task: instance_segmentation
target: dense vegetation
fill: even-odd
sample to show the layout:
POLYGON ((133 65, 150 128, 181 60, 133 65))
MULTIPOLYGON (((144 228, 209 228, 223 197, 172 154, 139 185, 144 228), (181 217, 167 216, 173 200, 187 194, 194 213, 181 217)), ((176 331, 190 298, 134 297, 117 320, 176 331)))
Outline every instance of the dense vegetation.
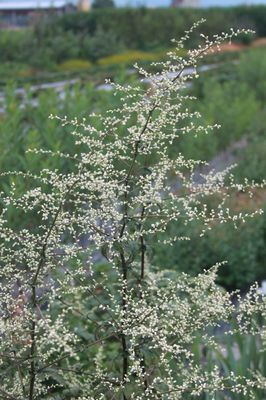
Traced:
MULTIPOLYGON (((239 183, 228 177, 228 166, 243 154, 250 140, 259 136, 252 128, 254 118, 264 111, 264 96, 248 78, 246 64, 251 60, 259 66, 260 80, 265 81, 265 57, 244 54, 239 61, 208 72, 203 79, 194 84, 197 75, 191 66, 197 67, 199 58, 211 46, 206 38, 205 49, 200 47, 182 57, 174 51, 160 64, 163 74, 139 70, 146 78, 142 83, 128 72, 119 80, 127 84, 112 85, 110 92, 96 91, 92 85, 76 85, 60 92, 39 93, 31 86, 24 92, 11 87, 6 92, 1 138, 3 146, 2 168, 12 171, 1 176, 5 191, 0 192, 0 290, 1 294, 0 333, 0 398, 22 400, 181 400, 225 400, 262 400, 265 390, 266 298, 260 295, 256 283, 245 294, 227 291, 216 283, 218 274, 226 287, 244 287, 260 276, 260 266, 251 264, 260 254, 263 260, 263 223, 251 218, 261 214, 262 195, 266 183, 247 182, 239 183), (207 265, 209 270, 192 278, 188 272, 197 273, 197 258, 201 259, 200 268, 207 265), (208 166, 198 158, 207 158, 215 170, 208 173, 208 166), (179 240, 188 242, 191 237, 190 247, 175 246, 179 240), (228 122, 219 135, 217 122, 228 122), (229 260, 229 269, 220 261, 220 256, 229 260), (25 148, 38 148, 25 156, 25 148), (257 232, 255 247, 251 236, 257 232), (49 112, 58 114, 47 119, 49 112), (230 225, 240 229, 239 235, 230 225)), ((217 44, 238 34, 234 32, 216 37, 217 44)))
MULTIPOLYGON (((238 64, 226 63, 221 65, 219 69, 207 72, 188 90, 200 99, 198 108, 204 116, 204 124, 220 123, 222 128, 217 132, 199 136, 196 140, 187 135, 173 145, 171 151, 200 159, 206 159, 213 162, 215 167, 226 166, 228 157, 230 162, 238 162, 239 166, 234 171, 240 182, 245 176, 258 182, 265 178, 266 165, 265 160, 266 135, 265 126, 265 92, 263 88, 266 83, 266 55, 264 49, 253 49, 240 55, 238 64)), ((11 86, 6 89, 7 109, 0 122, 0 135, 2 152, 0 156, 0 170, 35 170, 43 167, 52 168, 58 165, 58 160, 44 156, 42 162, 31 154, 25 154, 26 149, 36 147, 56 151, 63 149, 71 152, 72 146, 68 131, 46 117, 51 114, 86 117, 91 110, 102 110, 116 106, 111 92, 96 90, 92 84, 77 84, 66 89, 62 96, 53 91, 39 93, 37 97, 28 88, 23 109, 19 106, 21 101, 14 93, 15 86, 11 86), (38 108, 34 103, 38 98, 38 108)), ((201 226, 195 225, 187 228, 192 233, 192 243, 181 242, 167 249, 156 248, 152 250, 152 256, 155 263, 159 265, 165 264, 169 267, 190 272, 194 274, 212 265, 214 260, 228 260, 228 264, 221 269, 220 282, 228 288, 238 287, 244 289, 255 280, 265 279, 266 219, 247 222, 237 236, 230 225, 217 227, 210 236, 199 240, 197 233, 201 226)), ((265 192, 257 192, 255 204, 263 205, 265 201, 265 192)), ((255 207, 246 198, 239 198, 243 207, 255 207)), ((128 81, 129 77, 122 73, 119 82, 128 81)), ((65 160, 61 167, 66 171, 69 161, 65 160)), ((172 231, 179 231, 180 227, 173 224, 172 231)), ((9 184, 14 178, 8 178, 5 184, 9 184)), ((136 77, 130 76, 133 82, 136 77)))
MULTIPOLYGON (((59 161, 44 156, 42 163, 31 154, 25 154, 26 149, 36 147, 56 151, 63 148, 69 152, 72 142, 63 129, 47 118, 50 113, 82 118, 92 110, 105 110, 111 106, 115 107, 114 98, 110 92, 95 90, 95 85, 107 76, 114 76, 121 81, 137 79, 127 76, 125 67, 137 61, 144 63, 159 60, 165 57, 170 38, 177 37, 196 20, 203 16, 208 20, 202 27, 205 35, 231 27, 254 27, 257 36, 266 36, 266 6, 219 9, 192 10, 180 9, 108 9, 94 10, 87 14, 71 14, 49 21, 43 21, 31 29, 19 31, 0 31, 0 68, 2 85, 11 78, 19 82, 34 81, 40 70, 45 72, 41 79, 50 80, 64 78, 78 77, 80 82, 65 89, 61 95, 53 91, 35 93, 26 87, 22 108, 20 96, 14 93, 16 88, 13 83, 5 87, 6 110, 0 121, 0 143, 1 147, 0 170, 31 170, 44 167, 53 168, 59 161)), ((205 61, 219 63, 219 68, 211 70, 202 75, 189 91, 201 100, 197 106, 204 116, 204 124, 222 124, 219 132, 199 137, 196 141, 188 135, 172 147, 173 152, 181 151, 186 156, 212 161, 215 167, 226 166, 227 160, 240 163, 234 172, 240 181, 247 177, 258 182, 265 178, 266 163, 265 159, 266 139, 265 125, 266 79, 266 60, 265 47, 236 53, 215 55, 205 61), (231 63, 238 60, 236 65, 231 63)), ((220 275, 220 283, 229 288, 238 287, 244 289, 255 280, 265 278, 266 219, 246 223, 238 236, 230 226, 221 226, 203 240, 196 238, 200 226, 187 227, 196 237, 191 243, 181 242, 164 251, 157 247, 151 251, 154 262, 161 266, 165 262, 168 267, 190 272, 194 274, 213 264, 213 260, 229 260, 220 275), (186 255, 180 260, 180 254, 186 255)), ((266 195, 263 191, 256 195, 255 206, 264 204, 266 195)), ((196 44, 200 37, 196 33, 190 40, 190 44, 196 44)), ((240 199, 244 208, 252 206, 246 199, 240 199)), ((6 191, 13 178, 5 178, 6 191)), ((61 166, 65 171, 68 167, 68 159, 61 166)), ((178 232, 181 227, 173 225, 171 229, 178 232)), ((247 41, 246 35, 242 40, 247 41)))
MULTIPOLYGON (((266 7, 262 6, 244 7, 218 9, 175 9, 171 8, 159 9, 95 9, 86 14, 73 13, 47 20, 45 19, 37 21, 34 27, 26 30, 14 31, 0 31, 0 46, 1 80, 10 75, 12 68, 16 76, 26 78, 42 71, 51 71, 56 72, 58 66, 68 60, 72 60, 70 70, 78 69, 80 60, 92 63, 110 55, 139 50, 153 53, 169 47, 170 39, 179 37, 196 21, 203 17, 207 20, 203 30, 203 34, 226 31, 232 28, 250 28, 255 30, 258 37, 266 37, 266 7)), ((200 35, 195 34, 188 45, 195 45, 200 41, 200 35)), ((252 39, 247 36, 241 36, 237 39, 245 43, 252 39)), ((150 60, 149 54, 146 58, 150 60)))

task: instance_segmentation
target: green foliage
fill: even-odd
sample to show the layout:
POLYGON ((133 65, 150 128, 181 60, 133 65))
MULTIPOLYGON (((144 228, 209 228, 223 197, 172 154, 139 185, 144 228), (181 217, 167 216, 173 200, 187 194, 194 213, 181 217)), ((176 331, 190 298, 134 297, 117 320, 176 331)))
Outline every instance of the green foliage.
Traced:
MULTIPOLYGON (((207 125, 212 124, 217 124, 221 127, 206 135, 200 135, 195 139, 193 135, 186 135, 180 138, 176 146, 171 149, 174 153, 178 148, 186 155, 190 154, 199 159, 214 160, 217 154, 229 149, 231 145, 238 141, 246 135, 252 133, 255 124, 260 113, 260 104, 256 99, 256 94, 243 82, 230 81, 220 82, 216 78, 220 76, 220 70, 218 74, 216 71, 216 77, 210 77, 206 76, 199 93, 199 89, 196 87, 191 89, 193 94, 200 96, 200 100, 198 110, 203 112, 204 118, 201 122, 207 125)), ((198 124, 197 118, 194 124, 198 124)))
POLYGON ((33 68, 31 68, 26 64, 24 64, 16 62, 11 62, 9 61, 4 63, 0 63, 0 83, 4 83, 9 80, 13 79, 14 77, 19 78, 26 78, 32 76, 35 72, 33 68))
POLYGON ((221 127, 215 139, 219 151, 226 149, 231 144, 236 141, 249 132, 252 124, 259 108, 259 104, 256 100, 255 95, 243 81, 239 82, 229 81, 230 82, 220 83, 216 82, 211 79, 204 84, 204 97, 200 103, 200 107, 201 111, 204 110, 204 115, 208 124, 219 123, 221 127))
MULTIPOLYGON (((19 285, 21 296, 3 296, 2 353, 10 355, 1 365, 1 372, 8 380, 5 388, 17 398, 20 393, 32 400, 34 396, 55 399, 107 398, 158 397, 165 398, 178 387, 183 400, 193 400, 195 394, 203 400, 210 400, 211 395, 220 400, 217 383, 209 383, 208 373, 228 378, 230 400, 239 400, 246 392, 235 385, 232 373, 253 379, 252 371, 265 373, 265 353, 260 352, 261 342, 246 334, 245 325, 253 311, 252 307, 262 310, 262 302, 253 299, 243 313, 232 306, 231 296, 215 284, 216 268, 194 279, 179 272, 185 271, 195 275, 219 261, 228 260, 228 264, 221 268, 219 282, 227 288, 245 289, 250 284, 265 277, 266 219, 249 220, 236 232, 218 212, 226 206, 222 199, 226 198, 227 188, 222 184, 222 190, 217 195, 217 177, 209 179, 196 201, 190 188, 188 171, 188 190, 178 187, 176 195, 185 196, 186 201, 175 209, 170 204, 173 198, 172 187, 163 184, 156 190, 157 182, 167 182, 170 170, 178 176, 183 174, 183 156, 210 159, 244 136, 250 136, 257 116, 262 110, 260 100, 245 81, 244 73, 238 85, 230 78, 215 79, 207 74, 205 83, 187 90, 201 93, 200 111, 207 117, 198 124, 226 123, 220 135, 203 136, 194 147, 188 136, 180 137, 170 147, 180 168, 176 169, 168 158, 169 167, 163 173, 169 141, 168 128, 172 132, 182 118, 183 104, 175 106, 178 118, 171 119, 172 106, 165 114, 163 106, 175 99, 178 85, 154 95, 152 90, 147 92, 152 100, 146 111, 147 95, 138 103, 123 102, 133 115, 128 122, 123 112, 119 119, 97 117, 92 124, 85 126, 86 116, 92 112, 103 113, 106 108, 123 108, 112 94, 95 90, 93 85, 77 85, 65 89, 60 96, 53 91, 34 94, 28 87, 21 107, 13 86, 6 88, 6 111, 0 123, 0 145, 4 150, 0 156, 0 170, 38 171, 56 169, 53 192, 46 193, 50 180, 39 183, 42 196, 35 207, 38 190, 29 192, 20 203, 13 193, 6 201, 9 228, 17 227, 19 232, 8 230, 5 239, 7 252, 2 246, 2 290, 11 292, 19 285), (191 241, 181 241, 169 247, 154 246, 154 235, 163 238, 189 236, 191 241), (204 199, 213 192, 222 201, 211 221, 200 210, 210 210, 212 204, 204 199), (236 316, 241 334, 224 339, 219 330, 229 325, 236 316), (34 148, 51 150, 53 157, 41 152, 37 155, 25 151, 34 148), (52 113, 63 117, 62 126, 46 116, 52 113), (151 266, 146 266, 146 244, 150 246, 151 266), (204 225, 212 228, 212 232, 199 239, 204 225), (157 169, 153 159, 158 152, 163 158, 157 169), (145 390, 158 377, 154 390, 145 390), (158 120, 158 136, 156 118, 162 111, 164 120, 158 120), (36 376, 43 391, 34 387, 36 376), (134 137, 132 126, 143 135, 134 137), (218 351, 219 342, 223 344, 223 351, 218 351), (156 110, 158 100, 163 107, 156 110), (75 147, 70 134, 74 132, 75 147), (102 255, 108 262, 102 264, 102 255), (173 222, 167 230, 169 220, 173 222)), ((22 183, 19 176, 3 176, 3 190, 8 192, 10 183, 15 183, 18 193, 31 188, 28 177, 22 183)), ((60 64, 63 69, 87 69, 91 65, 86 61, 74 59, 60 64)), ((254 204, 243 204, 243 193, 236 193, 232 208, 254 208, 254 204)), ((261 400, 263 394, 255 385, 251 383, 252 399, 261 400)), ((224 399, 228 395, 222 383, 220 392, 224 399)), ((3 232, 7 221, 1 220, 3 232)), ((134 55, 143 59, 143 52, 134 55)), ((185 167, 190 171, 190 160, 185 167)), ((232 73, 241 75, 238 70, 232 73)))
POLYGON ((263 179, 265 179, 266 163, 266 156, 265 158, 266 150, 266 137, 262 138, 261 137, 257 138, 254 138, 243 151, 239 152, 238 157, 238 165, 234 171, 236 177, 240 182, 247 178, 256 182, 262 182, 263 179))
MULTIPOLYGON (((204 124, 217 123, 222 125, 220 130, 195 138, 190 134, 182 136, 174 142, 170 150, 174 156, 181 151, 186 156, 190 156, 200 159, 215 160, 217 155, 226 150, 234 143, 246 136, 247 147, 237 150, 232 150, 230 157, 240 165, 234 170, 237 180, 242 180, 247 177, 258 182, 265 178, 265 132, 266 116, 263 103, 263 90, 266 80, 265 71, 263 67, 265 60, 264 51, 257 49, 242 55, 238 64, 227 64, 220 69, 207 72, 189 91, 200 98, 199 107, 205 118, 204 124)), ((72 89, 66 88, 64 98, 60 98, 54 91, 38 93, 38 108, 33 107, 31 101, 36 100, 35 95, 27 90, 25 108, 20 107, 20 101, 14 93, 15 86, 6 87, 7 110, 0 120, 0 145, 2 150, 0 157, 0 171, 20 169, 24 171, 59 166, 56 158, 38 157, 25 153, 28 148, 44 148, 54 151, 61 149, 71 153, 72 144, 66 130, 46 117, 51 114, 85 117, 92 110, 97 111, 116 106, 114 99, 109 92, 95 91, 93 84, 77 85, 72 89)), ((238 233, 229 225, 215 228, 212 237, 208 235, 201 240, 197 239, 198 225, 187 227, 189 234, 193 233, 191 242, 180 242, 166 249, 157 246, 153 251, 154 263, 195 274, 201 270, 202 266, 207 268, 218 260, 229 260, 228 264, 221 269, 220 283, 229 288, 244 288, 255 280, 265 278, 264 250, 266 239, 266 224, 263 219, 246 223, 238 233)), ((148 57, 164 57, 164 52, 141 52, 131 51, 106 58, 105 63, 131 63, 137 59, 144 61, 148 57)), ((59 67, 67 71, 86 69, 90 65, 88 61, 76 59, 65 62, 59 67)), ((17 68, 16 73, 26 67, 22 64, 10 63, 10 67, 17 68)), ((68 170, 68 161, 60 161, 60 169, 68 170)), ((5 178, 4 190, 14 178, 5 178)), ((173 233, 179 232, 180 227, 172 225, 173 233)), ((181 235, 187 235, 186 229, 181 235)), ((264 196, 260 202, 264 203, 264 196)))
POLYGON ((113 54, 119 51, 124 51, 124 46, 123 41, 111 30, 105 30, 102 26, 98 26, 93 35, 86 34, 82 37, 82 41, 80 45, 80 53, 83 57, 88 58, 94 61, 98 60, 99 58, 113 54))
POLYGON ((0 60, 1 62, 5 61, 9 61, 24 62, 32 57, 32 48, 35 47, 35 41, 34 36, 32 30, 28 29, 18 31, 12 30, 12 31, 1 29, 0 32, 0 60))
MULTIPOLYGON (((240 377, 252 378, 254 373, 260 373, 262 377, 266 377, 266 352, 261 345, 260 339, 256 336, 241 333, 237 332, 231 335, 224 335, 222 329, 215 334, 219 337, 222 343, 221 348, 214 349, 209 345, 203 346, 201 337, 195 340, 192 346, 192 351, 196 360, 200 361, 206 365, 208 370, 212 370, 215 364, 220 370, 222 370, 225 377, 229 378, 231 373, 233 373, 240 377)), ((263 400, 263 391, 255 386, 252 390, 252 395, 254 400, 263 400)), ((232 400, 243 400, 243 394, 231 393, 229 398, 232 400)), ((215 396, 215 400, 225 400, 224 394, 218 393, 215 396)), ((206 394, 199 398, 202 400, 211 400, 212 398, 206 394)))
POLYGON ((154 264, 159 265, 163 265, 177 271, 188 272, 195 275, 212 266, 215 261, 227 261, 227 264, 221 267, 218 282, 223 286, 229 289, 233 289, 238 288, 244 290, 255 281, 266 278, 265 270, 266 242, 266 220, 262 218, 252 221, 248 221, 237 232, 231 224, 218 225, 212 229, 211 234, 206 234, 203 238, 199 238, 199 233, 202 228, 198 223, 183 229, 174 222, 167 234, 191 236, 191 241, 179 241, 171 246, 154 246, 151 254, 154 264))
MULTIPOLYGON (((71 118, 77 115, 81 118, 86 117, 89 111, 99 109, 103 110, 111 105, 111 96, 109 92, 99 91, 93 90, 92 84, 88 84, 82 87, 78 84, 71 88, 65 87, 64 98, 60 98, 57 93, 51 90, 43 92, 38 95, 38 107, 34 107, 34 95, 28 90, 24 101, 26 106, 23 108, 19 107, 20 101, 14 93, 15 87, 11 86, 6 89, 6 111, 0 121, 0 142, 2 150, 0 156, 0 171, 6 171, 8 170, 13 171, 18 169, 23 171, 32 170, 38 170, 42 168, 54 168, 60 162, 51 157, 48 158, 44 156, 41 160, 31 154, 27 154, 26 150, 30 148, 44 148, 51 151, 64 150, 71 153, 72 147, 72 140, 68 134, 68 130, 61 127, 53 120, 47 119, 50 114, 67 115, 71 118)), ((67 170, 67 160, 60 167, 67 170)))
MULTIPOLYGON (((144 8, 132 9, 126 8, 99 10, 94 10, 86 15, 66 15, 60 18, 51 24, 50 28, 56 30, 61 27, 65 30, 69 30, 78 34, 82 32, 93 35, 98 26, 108 31, 110 30, 123 39, 127 48, 149 49, 160 46, 168 46, 170 40, 174 37, 180 37, 186 29, 190 27, 192 23, 203 17, 207 22, 200 30, 206 34, 212 35, 213 33, 225 31, 231 27, 238 28, 251 28, 256 30, 258 36, 265 36, 266 34, 262 21, 266 24, 266 7, 262 6, 248 7, 197 9, 176 9, 170 8, 150 9, 144 8)), ((190 39, 193 42, 198 41, 197 35, 190 39)))
MULTIPOLYGON (((192 89, 192 93, 200 98, 199 108, 206 118, 206 123, 218 123, 222 125, 220 130, 205 136, 200 136, 195 140, 191 135, 183 136, 172 150, 174 152, 181 151, 186 155, 190 154, 200 159, 207 159, 212 161, 214 166, 219 167, 219 162, 238 162, 239 166, 233 171, 236 176, 236 180, 242 181, 245 177, 260 183, 265 177, 266 166, 265 161, 265 107, 263 101, 264 92, 263 88, 266 82, 264 63, 264 50, 260 49, 247 52, 241 56, 239 63, 232 65, 227 65, 221 69, 210 71, 202 77, 192 89), (219 159, 215 157, 245 136, 248 144, 243 143, 243 147, 235 150, 231 150, 219 159)), ((215 260, 228 260, 228 264, 222 267, 220 273, 220 283, 227 288, 236 288, 244 289, 256 280, 265 279, 266 219, 262 219, 248 222, 237 233, 232 226, 228 225, 217 226, 211 234, 199 240, 197 234, 200 228, 196 225, 188 227, 180 233, 185 236, 190 236, 193 231, 191 242, 178 242, 173 246, 166 249, 160 246, 153 249, 154 262, 159 265, 163 264, 181 271, 189 271, 193 274, 211 266, 215 260)), ((259 205, 265 203, 265 197, 263 193, 257 193, 259 205)), ((173 223, 172 234, 179 232, 181 228, 173 223)))
MULTIPOLYGON (((266 373, 266 354, 265 349, 262 348, 258 337, 249 335, 241 335, 239 332, 234 335, 225 337, 225 352, 218 351, 213 355, 213 359, 217 359, 226 376, 229 376, 231 371, 240 376, 245 377, 252 378, 252 376, 257 370, 264 377, 266 373)), ((253 393, 254 399, 259 400, 263 398, 263 391, 255 387, 254 386, 253 393)), ((241 396, 236 394, 232 396, 232 400, 241 400, 241 396)))
MULTIPOLYGON (((40 20, 33 28, 19 31, 1 30, 0 35, 0 62, 14 61, 25 63, 38 68, 51 68, 57 63, 61 63, 70 59, 87 59, 91 61, 125 51, 125 49, 134 50, 150 51, 156 49, 167 48, 172 37, 180 37, 193 23, 203 17, 208 21, 200 30, 205 34, 210 35, 228 30, 232 27, 237 28, 253 28, 259 37, 266 36, 266 7, 261 6, 221 9, 181 9, 167 8, 163 9, 129 8, 119 9, 107 7, 92 10, 88 13, 72 13, 57 17, 40 20)), ((201 37, 196 33, 189 41, 188 45, 196 45, 201 37)), ((242 41, 251 41, 244 35, 242 41)))
MULTIPOLYGON (((207 72, 195 83, 191 89, 192 94, 199 98, 200 100, 198 109, 203 113, 206 124, 218 123, 222 127, 214 133, 204 136, 199 136, 195 141, 192 135, 185 136, 180 139, 178 146, 184 154, 190 154, 200 159, 214 160, 217 154, 230 149, 230 146, 245 137, 248 139, 259 137, 265 137, 265 109, 263 97, 265 94, 263 89, 266 83, 266 79, 264 66, 265 60, 265 53, 264 49, 256 49, 245 52, 241 56, 239 62, 222 64, 220 68, 214 69, 207 72)), ((238 157, 242 158, 242 152, 249 153, 249 149, 236 152, 232 149, 231 155, 236 157, 236 162, 238 157)), ((262 151, 259 151, 257 157, 252 150, 251 152, 254 164, 256 157, 262 158, 262 151)), ((252 176, 247 171, 250 165, 256 175, 255 168, 252 167, 252 163, 247 163, 245 170, 248 176, 252 176)), ((262 178, 262 167, 258 173, 257 178, 262 178)), ((176 151, 175 147, 172 151, 176 151)))
MULTIPOLYGON (((220 9, 175 9, 171 8, 159 9, 152 9, 140 8, 134 9, 121 8, 117 9, 94 10, 86 15, 66 15, 61 18, 50 25, 49 29, 57 31, 58 27, 62 27, 65 30, 69 30, 77 34, 83 33, 93 35, 100 25, 104 30, 113 32, 117 37, 122 38, 126 48, 135 49, 147 50, 162 46, 168 46, 172 37, 178 37, 182 36, 183 32, 190 27, 192 23, 203 17, 208 21, 201 31, 206 34, 211 34, 224 31, 232 26, 237 27, 240 23, 243 26, 242 20, 234 17, 238 14, 237 10, 233 9, 224 10, 220 9)), ((266 15, 266 9, 261 7, 262 14, 266 15)), ((198 41, 197 34, 191 41, 198 41)), ((246 10, 246 16, 250 12, 246 10)))
POLYGON ((258 49, 244 53, 240 58, 240 62, 238 68, 238 75, 240 80, 245 81, 249 89, 253 91, 258 99, 260 101, 265 104, 266 98, 266 54, 265 49, 258 49))

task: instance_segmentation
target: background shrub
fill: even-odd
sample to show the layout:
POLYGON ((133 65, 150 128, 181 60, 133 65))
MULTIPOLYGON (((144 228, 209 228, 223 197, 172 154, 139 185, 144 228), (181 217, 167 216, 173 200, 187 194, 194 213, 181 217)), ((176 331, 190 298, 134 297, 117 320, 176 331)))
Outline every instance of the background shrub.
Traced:
POLYGON ((221 285, 228 289, 233 289, 237 288, 243 290, 247 289, 252 282, 265 279, 266 235, 266 217, 249 221, 241 226, 237 233, 231 224, 220 225, 214 228, 211 233, 202 238, 198 238, 201 227, 195 224, 184 229, 175 224, 172 225, 168 233, 174 235, 182 235, 191 237, 191 241, 180 241, 171 246, 157 245, 152 248, 152 262, 156 265, 165 265, 166 268, 174 269, 176 271, 188 272, 195 276, 202 271, 211 267, 215 260, 221 262, 226 260, 228 262, 221 267, 218 280, 221 285))
MULTIPOLYGON (((0 35, 0 61, 15 61, 26 62, 36 66, 44 66, 48 67, 53 63, 59 63, 69 59, 88 59, 92 61, 128 50, 154 51, 155 49, 168 48, 170 40, 174 37, 181 37, 184 31, 190 27, 193 23, 203 17, 208 21, 201 28, 201 32, 208 35, 225 31, 231 28, 253 28, 259 37, 266 36, 266 7, 262 6, 249 7, 197 9, 169 8, 154 9, 138 8, 108 8, 94 9, 89 13, 72 13, 50 19, 42 19, 32 28, 17 32, 1 30, 0 35)), ((187 46, 198 44, 200 40, 200 36, 196 34, 192 36, 187 46)), ((241 40, 246 43, 250 41, 250 37, 244 36, 241 40)))

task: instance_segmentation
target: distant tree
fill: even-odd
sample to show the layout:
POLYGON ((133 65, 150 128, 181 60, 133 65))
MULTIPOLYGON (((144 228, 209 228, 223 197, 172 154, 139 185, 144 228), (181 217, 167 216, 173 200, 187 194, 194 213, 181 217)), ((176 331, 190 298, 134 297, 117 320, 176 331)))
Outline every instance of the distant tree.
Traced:
POLYGON ((113 0, 94 0, 92 4, 92 8, 96 9, 97 8, 114 8, 115 6, 115 4, 113 0))

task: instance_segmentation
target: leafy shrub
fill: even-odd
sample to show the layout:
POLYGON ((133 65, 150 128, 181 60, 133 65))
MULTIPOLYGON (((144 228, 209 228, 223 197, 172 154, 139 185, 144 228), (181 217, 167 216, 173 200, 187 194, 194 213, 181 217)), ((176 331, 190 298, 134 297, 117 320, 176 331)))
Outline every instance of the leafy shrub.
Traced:
POLYGON ((34 40, 33 33, 30 29, 20 30, 20 31, 0 29, 0 62, 6 61, 13 62, 11 61, 22 62, 26 62, 31 58, 32 54, 33 48, 35 48, 34 44, 34 40))
MULTIPOLYGON (((253 7, 216 8, 202 9, 162 8, 158 9, 137 8, 135 9, 125 8, 93 10, 86 15, 79 14, 65 15, 56 19, 47 26, 47 35, 50 32, 57 32, 61 28, 65 31, 71 31, 77 35, 81 34, 85 35, 94 36, 95 32, 99 27, 107 32, 111 32, 118 38, 123 41, 124 46, 129 49, 149 50, 153 50, 159 47, 168 47, 172 37, 180 37, 186 29, 190 27, 192 23, 204 17, 208 21, 202 29, 202 33, 209 35, 219 32, 220 33, 232 27, 236 28, 249 28, 254 29, 259 37, 266 36, 265 28, 266 24, 266 6, 255 6, 253 7)), ((194 42, 194 44, 200 40, 199 34, 190 38, 190 43, 194 42)), ((248 40, 242 36, 242 40, 248 40)))
POLYGON ((93 35, 87 34, 82 37, 82 41, 80 47, 80 52, 81 56, 95 61, 102 57, 111 55, 119 51, 123 51, 125 48, 123 41, 111 30, 106 30, 99 26, 95 31, 93 35))
MULTIPOLYGON (((213 131, 206 135, 199 136, 195 139, 190 135, 185 135, 177 140, 174 144, 172 148, 173 153, 181 149, 184 154, 191 154, 199 159, 206 159, 209 161, 213 159, 222 152, 229 149, 230 146, 239 140, 245 135, 253 132, 255 124, 260 113, 260 104, 256 99, 256 94, 242 81, 237 82, 229 80, 223 81, 221 72, 217 71, 209 77, 205 75, 205 81, 200 83, 201 87, 196 86, 191 88, 191 93, 197 95, 200 99, 199 107, 202 112, 204 109, 204 120, 199 121, 205 125, 212 124, 221 124, 220 128, 213 131), (226 107, 229 102, 231 107, 226 107)), ((195 127, 198 123, 198 119, 195 117, 195 127)))
POLYGON ((6 83, 4 82, 9 81, 10 81, 14 79, 14 77, 29 77, 33 75, 35 71, 34 68, 30 67, 26 64, 24 64, 16 62, 3 62, 1 63, 0 64, 0 82, 6 83))
POLYGON ((79 44, 79 37, 75 36, 70 32, 62 32, 61 34, 54 36, 56 37, 49 36, 43 39, 44 43, 44 46, 50 54, 51 59, 55 63, 61 62, 65 60, 78 58, 80 53, 79 44))
POLYGON ((266 156, 265 158, 266 150, 266 128, 264 137, 256 137, 248 143, 248 146, 242 151, 237 153, 238 157, 238 164, 234 172, 239 181, 242 181, 246 178, 253 180, 257 182, 261 182, 265 179, 266 163, 266 156))
POLYGON ((204 97, 201 101, 201 109, 204 109, 207 123, 218 123, 220 120, 221 128, 215 137, 219 151, 226 149, 231 144, 239 139, 250 131, 253 122, 259 109, 259 105, 256 99, 256 94, 243 82, 234 82, 232 81, 221 83, 211 80, 206 82, 204 89, 204 97), (226 106, 230 103, 230 107, 226 106))
MULTIPOLYGON (((0 61, 16 61, 28 63, 36 67, 46 66, 48 68, 55 64, 70 59, 88 59, 92 61, 128 50, 152 51, 163 48, 168 48, 171 37, 180 37, 184 31, 194 22, 203 17, 207 19, 207 23, 203 28, 203 33, 210 35, 214 33, 224 31, 232 26, 236 28, 255 28, 259 37, 266 36, 265 28, 266 24, 266 7, 260 6, 256 7, 245 7, 222 9, 176 9, 172 8, 158 9, 147 9, 143 8, 129 9, 99 9, 93 10, 89 13, 72 13, 59 17, 54 16, 48 19, 41 19, 33 28, 17 31, 1 30, 0 35, 0 61)), ((198 44, 201 40, 200 35, 195 35, 190 40, 190 44, 198 44)), ((244 35, 243 40, 251 40, 244 35)))
POLYGON ((241 55, 239 64, 237 70, 239 79, 246 82, 246 84, 250 90, 254 92, 259 101, 265 104, 266 98, 266 54, 265 49, 256 49, 245 53, 241 55))
POLYGON ((266 248, 266 219, 262 218, 259 220, 250 221, 243 225, 237 232, 231 224, 221 225, 215 227, 210 234, 206 234, 204 238, 199 238, 199 233, 202 227, 195 224, 186 228, 182 228, 177 224, 173 223, 166 235, 162 236, 161 241, 168 235, 178 235, 192 238, 188 241, 177 242, 171 246, 152 246, 152 252, 151 256, 154 264, 159 266, 163 263, 169 268, 176 271, 181 272, 187 271, 194 276, 206 269, 210 268, 216 260, 228 262, 221 267, 218 282, 224 287, 231 290, 237 288, 243 291, 256 281, 260 281, 266 278, 265 266, 266 248))

